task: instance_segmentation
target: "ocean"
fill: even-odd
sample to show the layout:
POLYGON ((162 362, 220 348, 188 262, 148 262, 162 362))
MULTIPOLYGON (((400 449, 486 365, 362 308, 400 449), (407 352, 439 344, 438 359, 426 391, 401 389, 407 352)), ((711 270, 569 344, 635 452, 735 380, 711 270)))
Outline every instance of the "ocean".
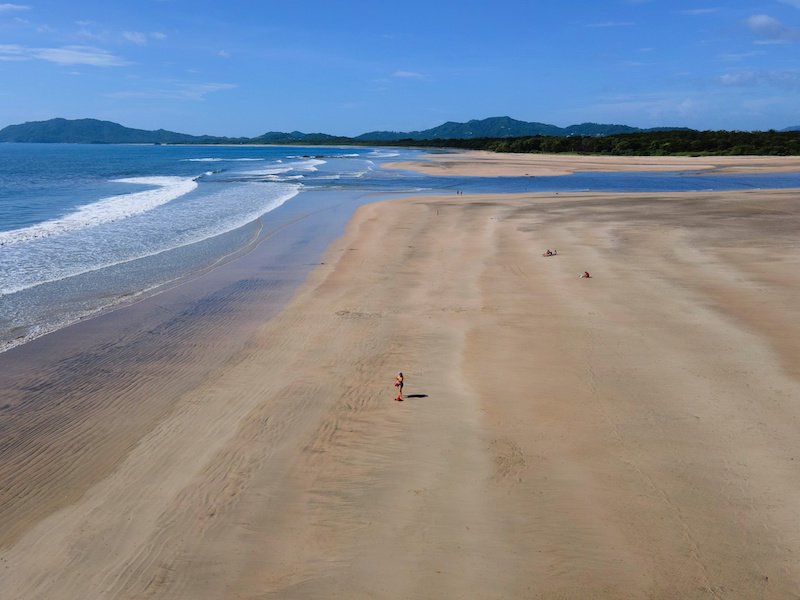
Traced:
POLYGON ((699 175, 695 173, 588 173, 557 177, 470 178, 430 177, 404 171, 381 169, 382 162, 416 159, 420 152, 414 149, 307 147, 0 144, 0 352, 114 307, 148 297, 240 254, 269 232, 309 212, 334 209, 347 197, 363 202, 389 195, 450 192, 456 188, 468 192, 603 191, 673 191, 800 187, 800 174, 736 175, 699 175))

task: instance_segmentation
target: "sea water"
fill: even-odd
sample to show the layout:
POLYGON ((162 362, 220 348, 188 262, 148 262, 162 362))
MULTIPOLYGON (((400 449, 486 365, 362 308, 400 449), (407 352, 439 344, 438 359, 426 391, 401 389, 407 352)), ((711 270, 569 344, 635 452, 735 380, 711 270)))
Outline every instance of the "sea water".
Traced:
POLYGON ((410 194, 450 192, 455 189, 471 192, 611 191, 670 191, 800 187, 800 174, 738 175, 700 175, 693 173, 588 173, 559 177, 522 177, 494 178, 434 177, 380 168, 382 162, 415 159, 420 152, 408 149, 328 147, 0 144, 0 352, 122 303, 131 302, 220 263, 253 243, 288 204, 303 206, 314 192, 333 190, 356 193, 410 194))

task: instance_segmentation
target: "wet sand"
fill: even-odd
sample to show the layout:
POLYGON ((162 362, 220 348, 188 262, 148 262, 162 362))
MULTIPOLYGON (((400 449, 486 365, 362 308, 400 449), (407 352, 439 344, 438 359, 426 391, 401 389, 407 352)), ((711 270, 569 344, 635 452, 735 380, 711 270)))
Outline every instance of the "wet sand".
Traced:
POLYGON ((390 163, 383 167, 413 170, 430 175, 449 176, 554 176, 582 172, 631 172, 695 171, 703 173, 747 173, 800 172, 800 157, 795 156, 781 157, 766 156, 654 157, 602 156, 586 155, 498 153, 483 151, 454 151, 447 153, 433 153, 423 155, 422 160, 390 163))
MULTIPOLYGON (((0 505, 0 597, 9 599, 162 598, 581 598, 790 598, 800 594, 800 366, 800 217, 797 191, 654 194, 521 194, 400 199, 363 206, 283 311, 271 318, 255 315, 222 365, 194 344, 221 343, 231 323, 208 321, 207 334, 180 338, 172 353, 189 352, 194 382, 176 390, 168 371, 176 355, 151 354, 157 341, 114 362, 61 363, 59 374, 73 373, 72 394, 47 392, 48 376, 33 381, 17 403, 0 411, 4 429, 2 501, 0 505), (406 373, 406 401, 395 403, 392 382, 398 369, 406 373), (542 258, 545 248, 557 248, 558 257, 542 258), (81 387, 85 368, 95 374, 81 387), (155 370, 131 369, 148 361, 155 370), (104 410, 90 409, 105 396, 104 410), (40 403, 25 403, 34 391, 40 403)), ((168 343, 179 330, 146 331, 168 343)))

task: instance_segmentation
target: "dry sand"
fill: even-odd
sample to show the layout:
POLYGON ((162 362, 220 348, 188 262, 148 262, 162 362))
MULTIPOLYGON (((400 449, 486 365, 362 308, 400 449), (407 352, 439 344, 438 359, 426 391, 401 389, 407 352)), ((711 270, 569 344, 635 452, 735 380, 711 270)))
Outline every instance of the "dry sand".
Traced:
MULTIPOLYGON (((37 467, 38 448, 54 448, 77 465, 91 450, 91 437, 75 438, 56 427, 29 433, 28 450, 10 466, 23 476, 4 494, 0 513, 23 515, 13 529, 0 530, 0 596, 3 600, 344 598, 729 599, 787 599, 800 595, 800 259, 798 190, 772 192, 475 196, 404 199, 364 206, 284 312, 257 329, 239 354, 152 418, 156 403, 143 404, 136 439, 124 438, 124 458, 95 484, 79 473, 48 486, 37 467), (407 401, 394 403, 393 376, 405 372, 407 401), (542 258, 547 247, 559 250, 558 257, 542 258)), ((87 431, 103 432, 104 421, 88 413, 82 422, 87 431)))
POLYGON ((391 168, 407 169, 433 175, 460 176, 544 176, 562 175, 579 172, 659 171, 696 171, 710 173, 800 172, 800 157, 793 156, 785 157, 760 156, 664 157, 589 156, 558 154, 533 154, 499 153, 483 151, 456 151, 451 153, 424 154, 422 160, 391 163, 383 166, 391 168))

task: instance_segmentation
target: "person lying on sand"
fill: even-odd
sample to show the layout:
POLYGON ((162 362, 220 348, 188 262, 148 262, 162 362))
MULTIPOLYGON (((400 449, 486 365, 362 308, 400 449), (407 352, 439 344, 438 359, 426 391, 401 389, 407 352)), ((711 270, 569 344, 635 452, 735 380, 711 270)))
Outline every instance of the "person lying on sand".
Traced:
POLYGON ((547 249, 546 252, 544 252, 542 256, 546 257, 555 256, 557 255, 557 250, 554 249, 554 250, 547 249))
POLYGON ((582 278, 591 278, 591 276, 589 272, 588 271, 584 271, 583 274, 579 274, 579 277, 582 278))

